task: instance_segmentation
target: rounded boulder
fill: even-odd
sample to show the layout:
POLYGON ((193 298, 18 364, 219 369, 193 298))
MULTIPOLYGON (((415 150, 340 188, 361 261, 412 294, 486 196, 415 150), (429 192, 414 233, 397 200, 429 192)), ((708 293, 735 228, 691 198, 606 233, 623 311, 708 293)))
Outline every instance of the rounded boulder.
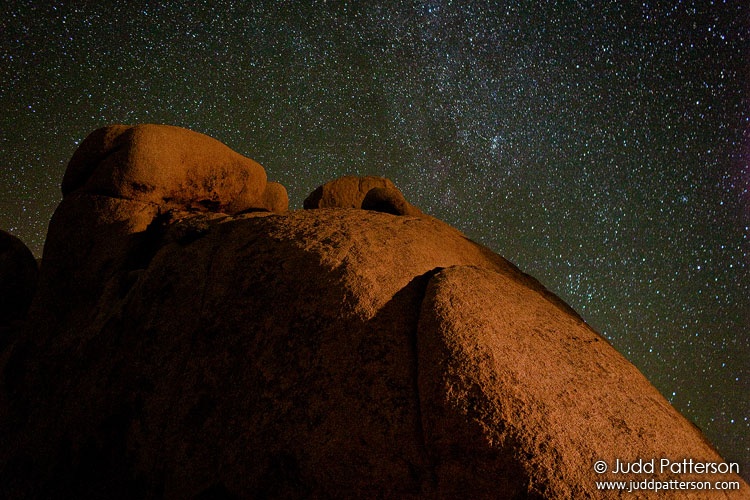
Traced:
POLYGON ((386 178, 373 176, 358 177, 354 176, 344 176, 317 187, 304 201, 303 208, 307 209, 330 208, 362 208, 362 202, 369 191, 374 188, 380 188, 397 189, 393 182, 386 178))
POLYGON ((175 126, 144 124, 132 126, 115 125, 96 130, 87 137, 74 154, 67 168, 61 187, 65 196, 77 191, 156 204, 163 207, 209 211, 229 211, 230 207, 242 206, 243 210, 254 208, 265 210, 266 172, 260 164, 237 153, 221 142, 203 134, 175 126))

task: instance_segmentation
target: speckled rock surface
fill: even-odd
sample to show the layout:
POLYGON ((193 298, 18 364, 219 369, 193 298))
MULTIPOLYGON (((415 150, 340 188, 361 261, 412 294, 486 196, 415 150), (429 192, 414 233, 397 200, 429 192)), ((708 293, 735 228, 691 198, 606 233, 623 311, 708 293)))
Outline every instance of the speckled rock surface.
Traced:
MULTIPOLYGON (((279 213, 251 211, 231 214, 188 201, 178 207, 141 199, 120 198, 83 187, 87 171, 72 161, 72 181, 51 223, 37 291, 28 319, 0 352, 0 498, 620 498, 621 492, 596 490, 596 479, 642 480, 642 476, 595 475, 594 462, 656 458, 722 461, 698 430, 679 414, 637 370, 562 301, 510 263, 439 220, 351 208, 326 208, 279 213)), ((740 481, 742 491, 713 492, 708 498, 747 498, 748 487, 737 475, 711 475, 711 480, 740 481)), ((115 129, 87 154, 96 157, 123 130, 115 129)), ((359 204, 373 187, 356 182, 359 204)), ((627 498, 663 498, 663 493, 640 492, 627 498)), ((680 473, 679 480, 706 479, 680 473)), ((666 482, 676 475, 655 475, 666 482)))
MULTIPOLYGON (((198 213, 167 221, 146 252, 130 240, 130 251, 141 256, 114 270, 74 323, 38 324, 34 335, 16 343, 4 356, 6 434, 12 437, 0 456, 3 475, 17 479, 3 485, 9 495, 96 497, 101 492, 112 498, 149 496, 179 498, 219 491, 239 497, 362 497, 449 498, 462 493, 478 499, 541 495, 548 498, 595 497, 593 468, 594 459, 681 454, 713 461, 721 460, 699 434, 624 358, 535 280, 441 222, 360 210, 328 209, 277 215, 255 213, 237 216, 198 213)), ((59 294, 73 293, 62 283, 59 294)))
POLYGON ((304 200, 303 207, 307 209, 328 208, 361 208, 364 198, 371 189, 378 188, 397 189, 393 182, 386 178, 373 176, 356 177, 347 175, 328 182, 318 187, 304 200))

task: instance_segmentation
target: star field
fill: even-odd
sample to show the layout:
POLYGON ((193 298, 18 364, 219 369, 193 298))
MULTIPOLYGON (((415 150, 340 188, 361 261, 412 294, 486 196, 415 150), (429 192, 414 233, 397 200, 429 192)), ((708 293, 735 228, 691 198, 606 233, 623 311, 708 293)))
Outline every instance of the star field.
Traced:
POLYGON ((204 132, 263 164, 272 179, 286 185, 293 209, 317 186, 342 174, 381 175, 391 178, 411 202, 508 258, 563 298, 623 353, 682 413, 700 427, 728 461, 738 462, 745 478, 750 470, 750 91, 750 8, 742 1, 606 2, 469 2, 436 0, 407 2, 306 2, 159 2, 5 2, 1 8, 0 83, 0 227, 20 237, 40 257, 49 218, 61 197, 59 187, 67 161, 88 132, 111 123, 168 123, 204 132))

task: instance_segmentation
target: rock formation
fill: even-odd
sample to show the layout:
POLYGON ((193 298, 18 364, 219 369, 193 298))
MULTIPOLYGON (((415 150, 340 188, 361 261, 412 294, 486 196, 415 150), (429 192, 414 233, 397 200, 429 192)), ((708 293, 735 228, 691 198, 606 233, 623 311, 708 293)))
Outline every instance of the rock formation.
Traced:
POLYGON ((401 192, 389 179, 372 176, 359 177, 351 176, 345 176, 326 183, 316 189, 304 200, 303 208, 307 209, 330 208, 353 208, 376 211, 397 215, 404 215, 422 217, 427 217, 420 210, 409 203, 401 192))
POLYGON ((373 188, 384 188, 397 189, 395 185, 388 179, 380 177, 370 176, 361 177, 351 176, 345 176, 328 182, 315 189, 303 202, 303 208, 307 209, 328 208, 361 208, 362 202, 369 190, 373 188))
POLYGON ((38 276, 38 267, 33 255, 23 242, 14 236, 4 231, 0 231, 0 326, 15 320, 19 320, 25 317, 36 289, 38 276))
POLYGON ((69 163, 62 182, 63 200, 54 213, 45 244, 46 268, 40 280, 40 302, 48 305, 37 313, 51 322, 63 321, 76 311, 81 311, 80 324, 86 324, 91 299, 104 293, 102 286, 116 269, 130 265, 126 260, 141 259, 137 252, 148 252, 148 239, 153 239, 154 231, 146 231, 154 221, 159 221, 168 213, 173 221, 196 212, 238 213, 245 211, 270 211, 282 213, 289 209, 286 189, 278 183, 267 182, 266 172, 258 163, 235 152, 217 140, 193 131, 166 125, 114 125, 94 131, 82 142, 69 163), (69 295, 58 296, 54 283, 71 282, 69 295))
POLYGON ((64 176, 62 186, 63 196, 79 192, 149 203, 168 208, 210 210, 234 213, 250 209, 267 210, 265 192, 267 185, 265 169, 256 162, 240 155, 218 141, 202 134, 174 126, 145 124, 134 126, 116 125, 99 129, 88 136, 74 154, 64 176))
MULTIPOLYGON (((98 146, 84 143, 74 157, 64 200, 53 218, 29 325, 2 354, 0 478, 1 498, 617 498, 620 492, 597 492, 595 481, 621 477, 594 474, 594 462, 665 457, 710 462, 723 461, 698 431, 678 413, 638 371, 564 303, 510 263, 435 218, 406 216, 391 181, 338 180, 315 191, 304 206, 349 208, 284 212, 223 212, 242 190, 229 181, 230 195, 218 189, 208 205, 173 193, 167 206, 151 195, 173 189, 154 185, 148 200, 115 198, 86 181, 124 168, 103 154, 122 132, 99 132, 98 146), (379 210, 356 210, 372 202, 379 210)), ((704 480, 705 476, 664 474, 659 479, 704 480)), ((726 498, 746 498, 748 485, 740 492, 726 492, 726 498)), ((711 481, 742 479, 728 474, 711 476, 711 481)), ((185 176, 173 171, 168 184, 185 176)), ((175 145, 163 144, 164 151, 180 150, 175 145)))
MULTIPOLYGON (((283 213, 287 211, 289 202, 286 189, 282 184, 274 182, 268 182, 265 189, 263 199, 263 207, 272 212, 283 213)), ((248 209, 243 207, 243 210, 252 210, 252 208, 248 209)))

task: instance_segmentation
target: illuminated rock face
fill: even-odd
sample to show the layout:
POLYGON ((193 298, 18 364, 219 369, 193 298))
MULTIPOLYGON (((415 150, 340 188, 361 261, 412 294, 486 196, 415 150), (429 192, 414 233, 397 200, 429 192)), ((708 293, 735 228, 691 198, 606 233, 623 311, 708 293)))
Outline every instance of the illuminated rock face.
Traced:
MULTIPOLYGON (((347 497, 416 498, 603 498, 594 481, 621 477, 593 472, 595 463, 667 457, 708 462, 722 461, 696 428, 679 415, 644 377, 564 303, 507 261, 436 219, 350 208, 232 214, 207 211, 142 211, 142 205, 119 205, 113 213, 106 196, 86 194, 76 216, 55 217, 49 230, 58 238, 48 244, 31 322, 1 357, 3 379, 0 412, 4 446, 0 451, 0 474, 15 480, 0 483, 0 497, 140 498, 144 497, 295 498, 347 497), (55 257, 67 234, 76 239, 79 256, 55 257)), ((712 475, 710 480, 741 480, 735 475, 712 475)), ((670 474, 658 477, 692 480, 699 476, 670 474)))
POLYGON ((47 305, 38 314, 46 317, 49 323, 66 321, 78 313, 78 325, 83 328, 90 318, 92 300, 100 297, 113 272, 145 256, 133 254, 151 251, 146 248, 167 222, 198 214, 231 214, 249 211, 287 212, 288 206, 287 191, 281 184, 267 181, 266 172, 260 164, 235 152, 219 141, 199 133, 175 126, 145 124, 133 126, 114 125, 96 130, 83 141, 69 162, 62 183, 63 200, 54 213, 46 239, 44 252, 45 270, 41 277, 37 303, 47 305), (64 294, 58 289, 62 282, 67 287, 64 294))
POLYGON ((74 154, 66 170, 62 185, 63 195, 68 195, 75 192, 102 195, 154 204, 164 208, 209 210, 233 213, 250 209, 270 209, 266 205, 267 174, 260 164, 235 152, 222 143, 208 136, 179 127, 145 124, 135 126, 115 125, 96 130, 85 139, 74 154))
POLYGON ((304 200, 303 207, 307 209, 328 208, 362 208, 362 203, 367 194, 371 189, 380 188, 395 190, 400 193, 392 181, 386 178, 373 176, 358 177, 354 176, 344 176, 328 182, 317 188, 304 200))

